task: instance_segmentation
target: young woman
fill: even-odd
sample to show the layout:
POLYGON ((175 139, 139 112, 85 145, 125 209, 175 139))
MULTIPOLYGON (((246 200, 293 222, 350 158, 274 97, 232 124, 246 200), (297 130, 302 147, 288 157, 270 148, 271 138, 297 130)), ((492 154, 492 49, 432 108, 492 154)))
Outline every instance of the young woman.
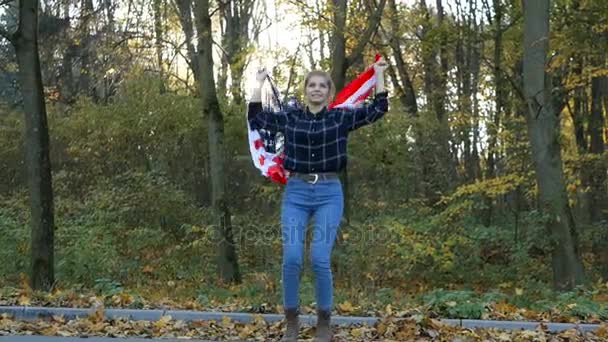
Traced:
POLYGON ((259 70, 256 76, 257 83, 248 108, 248 119, 252 129, 263 129, 283 133, 285 140, 285 158, 282 166, 290 173, 282 199, 281 217, 283 248, 282 278, 283 284, 283 302, 288 328, 282 341, 297 341, 299 326, 299 285, 303 259, 306 230, 310 217, 314 218, 313 237, 311 245, 311 262, 315 277, 315 286, 317 309, 316 341, 331 341, 330 317, 333 305, 333 288, 330 257, 343 212, 344 201, 342 186, 337 173, 347 165, 347 139, 349 132, 380 119, 388 109, 387 93, 385 89, 384 74, 387 64, 382 58, 373 65, 376 79, 375 98, 371 104, 355 109, 327 109, 335 93, 333 82, 327 73, 320 71, 312 71, 306 76, 304 84, 305 109, 290 109, 286 112, 271 112, 262 110, 261 89, 268 73, 264 70, 259 70))

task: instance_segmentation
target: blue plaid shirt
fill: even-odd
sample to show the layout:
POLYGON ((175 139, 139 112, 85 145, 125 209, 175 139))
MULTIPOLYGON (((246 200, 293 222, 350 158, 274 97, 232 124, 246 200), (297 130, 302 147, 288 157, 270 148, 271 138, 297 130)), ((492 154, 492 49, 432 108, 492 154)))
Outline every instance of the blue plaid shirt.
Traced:
POLYGON ((314 115, 307 108, 301 109, 289 109, 285 111, 276 112, 264 110, 260 102, 251 102, 248 106, 248 119, 252 129, 263 129, 273 132, 281 132, 285 139, 285 157, 283 167, 292 172, 308 173, 337 172, 346 167, 347 159, 347 138, 349 132, 380 119, 388 109, 387 91, 375 95, 373 102, 357 109, 350 109, 334 108, 330 110, 326 108, 314 115))

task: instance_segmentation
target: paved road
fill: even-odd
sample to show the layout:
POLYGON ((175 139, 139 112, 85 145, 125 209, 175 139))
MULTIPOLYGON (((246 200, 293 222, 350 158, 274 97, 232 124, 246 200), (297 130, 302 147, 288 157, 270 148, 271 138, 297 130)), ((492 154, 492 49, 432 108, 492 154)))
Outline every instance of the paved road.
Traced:
POLYGON ((82 338, 74 337, 57 337, 35 336, 0 336, 0 342, 183 342, 187 341, 194 342, 211 342, 213 341, 193 340, 185 340, 163 339, 153 339, 131 338, 126 339, 118 338, 94 337, 86 337, 82 338))

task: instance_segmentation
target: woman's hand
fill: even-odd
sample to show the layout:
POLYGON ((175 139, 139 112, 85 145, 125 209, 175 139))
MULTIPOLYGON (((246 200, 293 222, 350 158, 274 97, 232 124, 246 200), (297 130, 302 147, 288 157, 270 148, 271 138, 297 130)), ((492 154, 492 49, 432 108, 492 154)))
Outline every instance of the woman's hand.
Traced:
POLYGON ((376 75, 383 74, 386 69, 388 66, 388 64, 384 58, 385 57, 380 57, 380 59, 373 64, 374 71, 376 75))
POLYGON ((263 85, 265 81, 268 76, 268 73, 265 68, 261 68, 263 69, 259 69, 256 73, 256 78, 257 84, 253 88, 253 92, 251 96, 250 102, 261 102, 261 90, 263 85))
POLYGON ((385 57, 380 57, 373 65, 374 72, 376 79, 376 94, 380 93, 385 91, 384 76, 384 72, 388 66, 388 64, 384 58, 385 57))
POLYGON ((268 76, 268 73, 265 68, 261 68, 263 69, 259 69, 256 74, 256 80, 258 83, 258 84, 262 85, 268 76))

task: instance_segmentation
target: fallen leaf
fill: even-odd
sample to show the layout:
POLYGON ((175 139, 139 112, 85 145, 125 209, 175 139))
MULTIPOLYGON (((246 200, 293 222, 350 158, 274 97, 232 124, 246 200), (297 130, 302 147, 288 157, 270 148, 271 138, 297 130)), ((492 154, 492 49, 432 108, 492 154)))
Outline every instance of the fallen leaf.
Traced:
POLYGON ((339 310, 343 313, 349 313, 353 311, 354 309, 353 305, 348 301, 345 301, 345 302, 338 304, 338 306, 339 310))

